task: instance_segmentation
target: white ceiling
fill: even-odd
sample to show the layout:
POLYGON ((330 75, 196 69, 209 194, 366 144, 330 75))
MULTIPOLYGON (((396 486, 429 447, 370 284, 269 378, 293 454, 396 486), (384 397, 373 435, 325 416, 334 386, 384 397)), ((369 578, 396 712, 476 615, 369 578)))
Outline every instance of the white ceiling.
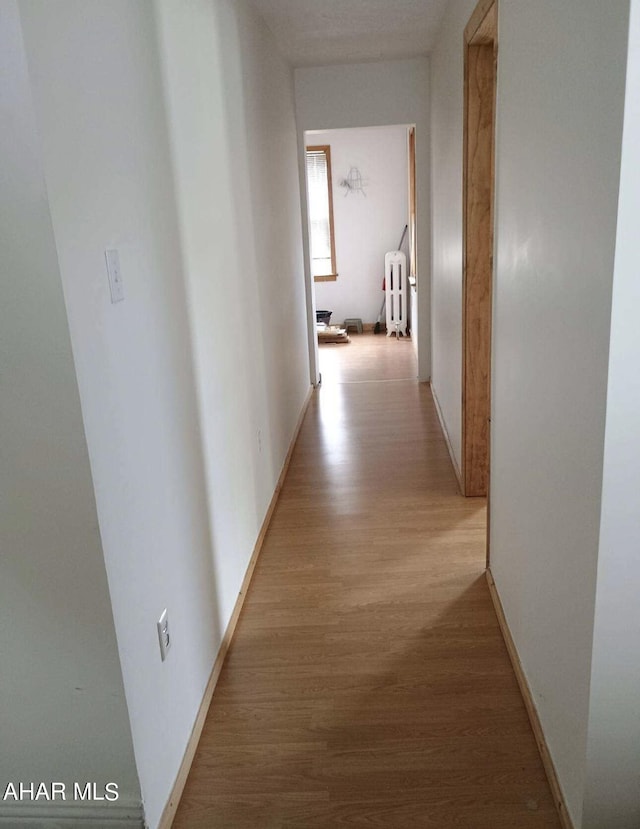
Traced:
POLYGON ((253 0, 254 4, 272 30, 285 57, 295 66, 309 66, 393 59, 421 55, 430 52, 447 0, 253 0))

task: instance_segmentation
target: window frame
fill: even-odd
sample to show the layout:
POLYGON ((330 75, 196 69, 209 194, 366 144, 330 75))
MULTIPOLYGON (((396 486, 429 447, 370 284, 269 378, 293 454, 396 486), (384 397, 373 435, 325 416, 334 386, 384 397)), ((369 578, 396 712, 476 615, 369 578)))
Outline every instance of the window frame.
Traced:
MULTIPOLYGON (((333 199, 332 177, 331 160, 331 149, 330 145, 310 145, 305 147, 305 174, 306 170, 307 153, 312 152, 321 152, 325 154, 327 167, 327 183, 329 215, 329 226, 331 261, 331 273, 327 274, 313 276, 314 282, 336 281, 338 276, 336 260, 335 233, 334 222, 333 199)), ((311 263, 313 258, 311 231, 309 237, 309 254, 311 263)), ((307 186, 307 201, 309 199, 307 186)))

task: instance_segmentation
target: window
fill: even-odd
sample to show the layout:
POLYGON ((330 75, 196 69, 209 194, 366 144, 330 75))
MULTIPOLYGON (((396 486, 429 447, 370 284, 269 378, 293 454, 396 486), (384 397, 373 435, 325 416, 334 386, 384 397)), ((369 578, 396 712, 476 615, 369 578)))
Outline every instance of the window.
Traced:
POLYGON ((337 278, 333 218, 332 188, 330 146, 309 146, 306 151, 306 157, 311 256, 311 272, 315 281, 333 281, 337 278))

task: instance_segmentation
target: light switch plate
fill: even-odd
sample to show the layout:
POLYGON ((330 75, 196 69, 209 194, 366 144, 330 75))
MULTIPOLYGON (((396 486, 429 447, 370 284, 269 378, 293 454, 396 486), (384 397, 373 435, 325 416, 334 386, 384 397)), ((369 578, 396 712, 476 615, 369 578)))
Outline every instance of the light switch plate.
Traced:
POLYGON ((124 300, 124 289, 120 264, 118 249, 107 249, 105 253, 111 296, 111 300, 112 304, 119 302, 124 300))

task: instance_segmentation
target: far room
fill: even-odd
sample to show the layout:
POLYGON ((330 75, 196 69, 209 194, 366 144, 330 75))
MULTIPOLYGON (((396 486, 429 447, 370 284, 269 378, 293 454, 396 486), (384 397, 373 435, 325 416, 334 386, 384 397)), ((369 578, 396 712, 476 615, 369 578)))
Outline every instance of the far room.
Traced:
POLYGON ((306 132, 305 137, 311 271, 315 296, 317 334, 320 347, 320 369, 327 369, 334 359, 326 345, 341 346, 351 345, 364 338, 386 334, 409 344, 411 337, 411 289, 415 272, 415 128, 410 125, 386 126, 306 132))

